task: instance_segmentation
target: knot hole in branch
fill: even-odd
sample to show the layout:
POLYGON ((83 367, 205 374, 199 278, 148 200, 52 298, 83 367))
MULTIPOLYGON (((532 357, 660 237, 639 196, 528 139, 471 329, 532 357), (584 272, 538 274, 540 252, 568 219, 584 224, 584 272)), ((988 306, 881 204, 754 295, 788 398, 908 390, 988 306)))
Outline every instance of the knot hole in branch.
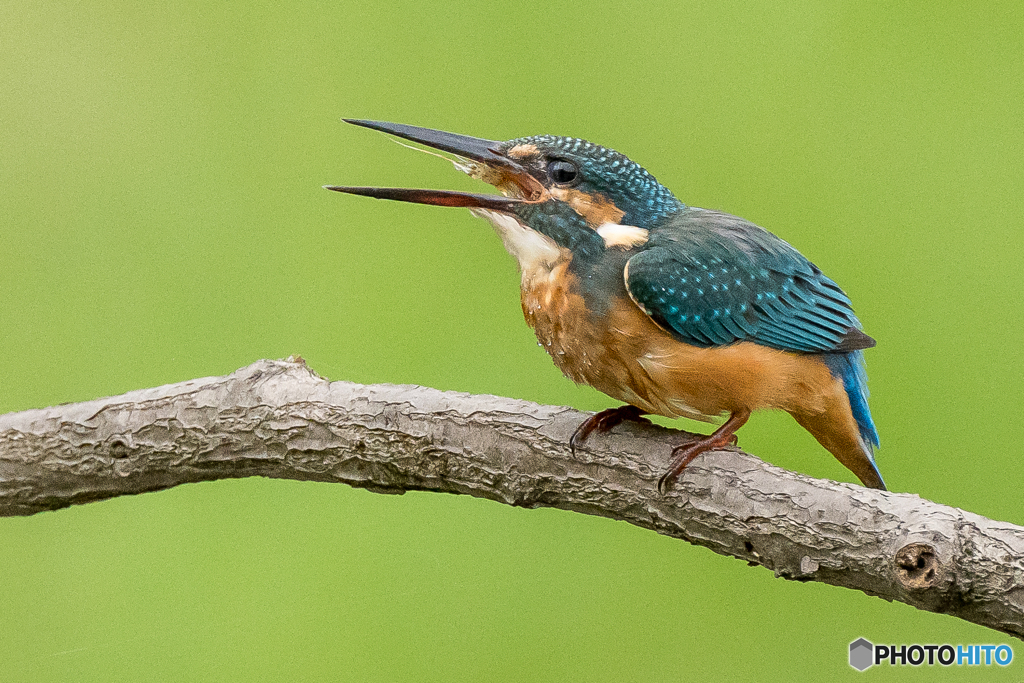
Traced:
POLYGON ((937 583, 939 571, 941 565, 932 546, 921 543, 912 543, 902 548, 896 553, 895 560, 897 577, 904 587, 910 589, 923 589, 932 587, 937 583))
POLYGON ((110 457, 117 459, 129 458, 130 447, 126 440, 120 437, 114 437, 107 444, 110 457))

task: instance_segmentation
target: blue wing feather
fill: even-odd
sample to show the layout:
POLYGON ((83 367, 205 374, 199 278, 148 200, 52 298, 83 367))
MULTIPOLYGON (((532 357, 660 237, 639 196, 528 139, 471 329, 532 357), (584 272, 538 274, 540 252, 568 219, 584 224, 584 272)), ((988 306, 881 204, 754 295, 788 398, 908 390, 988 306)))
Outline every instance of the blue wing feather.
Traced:
POLYGON ((757 226, 731 215, 699 209, 687 209, 674 216, 669 222, 652 230, 646 248, 628 261, 626 286, 636 303, 660 325, 682 341, 701 347, 718 346, 745 340, 788 351, 819 353, 854 350, 872 345, 874 341, 862 333, 850 342, 850 330, 860 331, 860 325, 844 292, 789 244, 757 226))

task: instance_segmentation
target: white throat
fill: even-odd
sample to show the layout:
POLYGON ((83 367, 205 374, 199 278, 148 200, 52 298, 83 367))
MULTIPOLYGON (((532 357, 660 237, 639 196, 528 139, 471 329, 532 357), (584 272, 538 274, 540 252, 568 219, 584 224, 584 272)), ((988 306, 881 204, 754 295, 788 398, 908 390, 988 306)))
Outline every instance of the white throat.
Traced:
POLYGON ((507 251, 516 258, 525 279, 550 270, 558 262, 565 259, 564 251, 550 238, 529 228, 512 215, 486 209, 471 209, 471 213, 487 220, 491 223, 502 240, 507 251))

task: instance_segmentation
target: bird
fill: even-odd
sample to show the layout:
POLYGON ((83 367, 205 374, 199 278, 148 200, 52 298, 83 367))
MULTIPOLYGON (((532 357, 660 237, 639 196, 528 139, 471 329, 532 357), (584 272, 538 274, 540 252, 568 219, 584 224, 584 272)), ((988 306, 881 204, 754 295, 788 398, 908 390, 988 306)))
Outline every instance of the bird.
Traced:
POLYGON ((521 303, 524 317, 557 366, 571 381, 591 386, 624 404, 595 413, 580 424, 568 443, 574 453, 592 434, 606 432, 626 421, 647 421, 647 414, 723 423, 709 435, 699 436, 676 447, 657 488, 665 495, 690 462, 703 453, 737 444, 736 433, 757 409, 786 411, 867 487, 887 490, 873 457, 880 440, 869 409, 864 351, 877 343, 865 333, 845 292, 790 244, 755 224, 727 213, 686 205, 644 168, 617 151, 577 138, 544 134, 497 141, 404 124, 357 119, 343 121, 414 142, 451 161, 457 169, 496 188, 501 194, 479 194, 459 191, 326 185, 324 189, 381 199, 463 208, 490 222, 521 271, 521 303))

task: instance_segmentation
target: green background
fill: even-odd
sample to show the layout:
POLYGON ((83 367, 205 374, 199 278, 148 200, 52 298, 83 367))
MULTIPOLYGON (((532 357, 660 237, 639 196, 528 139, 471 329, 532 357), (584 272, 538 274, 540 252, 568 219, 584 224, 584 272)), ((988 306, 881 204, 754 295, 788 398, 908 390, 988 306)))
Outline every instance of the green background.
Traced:
MULTIPOLYGON (((343 116, 399 121, 497 139, 540 133, 581 136, 630 154, 690 205, 726 210, 764 225, 795 245, 846 289, 878 347, 868 352, 873 411, 883 439, 878 462, 891 488, 1022 524, 1022 227, 1024 222, 1024 12, 1019 3, 711 2, 472 3, 36 2, 0 3, 0 412, 45 406, 231 371, 258 359, 300 354, 323 376, 354 381, 412 383, 600 410, 614 402, 561 377, 520 318, 515 265, 487 225, 462 211, 372 201, 323 191, 327 183, 483 189, 445 164, 338 121, 343 116)), ((1024 648, 1003 634, 838 588, 776 580, 770 572, 617 522, 554 510, 527 511, 469 498, 416 493, 394 498, 333 485, 249 479, 197 485, 0 522, 0 681, 500 680, 505 681, 816 680, 849 675, 943 679, 1020 678, 1024 648), (848 643, 860 636, 882 643, 1011 643, 1019 658, 1008 668, 853 672, 846 663, 848 643)), ((741 434, 743 447, 774 463, 815 476, 852 481, 852 476, 785 415, 757 415, 741 434)))

